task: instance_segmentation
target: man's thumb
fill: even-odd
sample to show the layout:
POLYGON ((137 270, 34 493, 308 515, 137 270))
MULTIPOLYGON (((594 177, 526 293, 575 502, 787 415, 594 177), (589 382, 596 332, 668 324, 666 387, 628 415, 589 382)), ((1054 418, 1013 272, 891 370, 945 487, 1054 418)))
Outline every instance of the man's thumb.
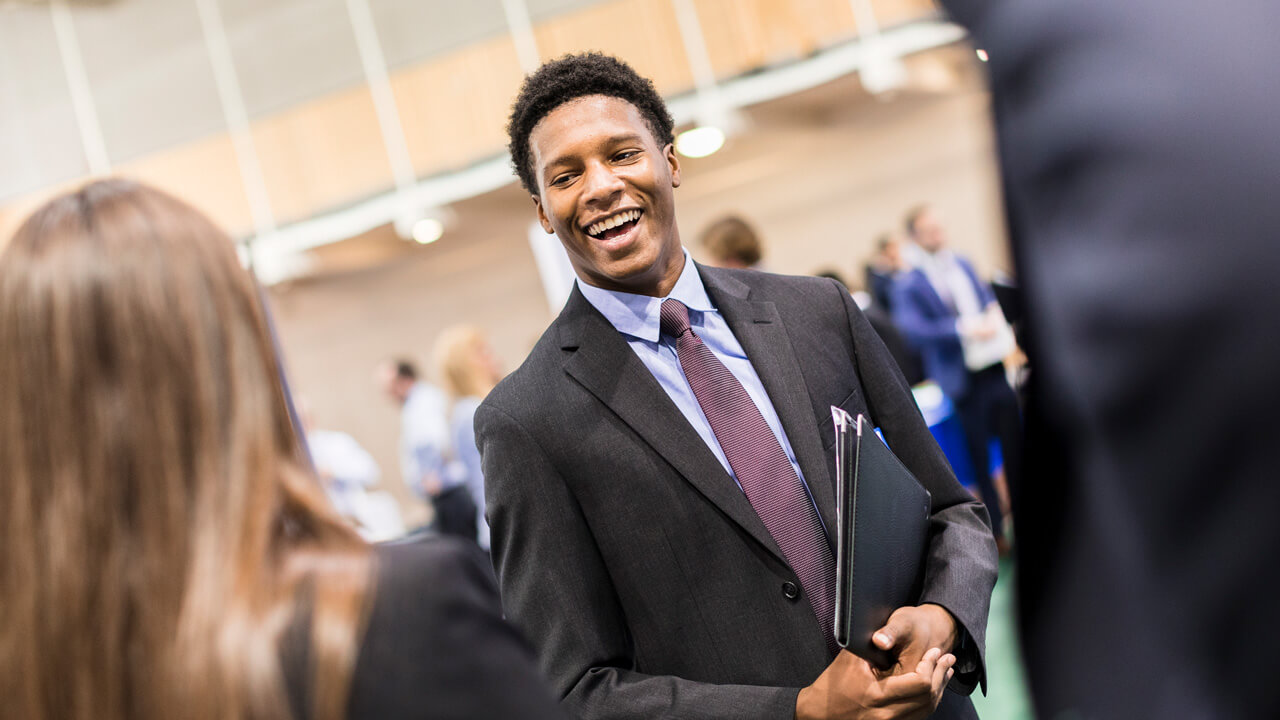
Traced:
POLYGON ((900 638, 907 634, 908 628, 895 615, 889 619, 885 626, 876 631, 873 635, 873 643, 882 650, 890 650, 900 638))

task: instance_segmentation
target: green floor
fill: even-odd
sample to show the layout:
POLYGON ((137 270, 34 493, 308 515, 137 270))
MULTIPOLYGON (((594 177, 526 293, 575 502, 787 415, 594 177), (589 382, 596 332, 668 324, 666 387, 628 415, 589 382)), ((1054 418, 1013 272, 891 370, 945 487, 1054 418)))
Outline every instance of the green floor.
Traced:
POLYGON ((1014 613, 1013 562, 1004 558, 1000 564, 1000 575, 993 594, 987 633, 987 652, 988 692, 985 697, 977 690, 972 697, 982 720, 1031 720, 1033 716, 1026 689, 1017 641, 1014 613))

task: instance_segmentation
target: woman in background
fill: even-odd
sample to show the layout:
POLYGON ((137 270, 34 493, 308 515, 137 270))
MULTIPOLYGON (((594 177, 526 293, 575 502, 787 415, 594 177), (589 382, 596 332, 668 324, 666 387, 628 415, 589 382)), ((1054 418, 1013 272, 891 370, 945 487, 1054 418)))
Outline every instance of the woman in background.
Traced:
POLYGON ((467 475, 465 482, 470 491, 478 510, 478 542, 484 550, 489 550, 489 528, 484 516, 485 506, 483 473, 474 433, 474 415, 482 401, 502 377, 496 358, 482 332, 474 326, 454 326, 443 331, 436 341, 434 353, 442 382, 451 402, 449 417, 451 442, 456 456, 464 467, 467 475))
POLYGON ((480 554, 450 540, 371 549, 332 511, 310 471, 289 416, 276 358, 255 283, 240 266, 231 240, 194 209, 165 194, 124 180, 99 181, 47 203, 21 226, 0 257, 0 697, 0 715, 27 720, 225 720, 241 718, 472 718, 557 716, 527 648, 500 618, 495 589, 480 554))

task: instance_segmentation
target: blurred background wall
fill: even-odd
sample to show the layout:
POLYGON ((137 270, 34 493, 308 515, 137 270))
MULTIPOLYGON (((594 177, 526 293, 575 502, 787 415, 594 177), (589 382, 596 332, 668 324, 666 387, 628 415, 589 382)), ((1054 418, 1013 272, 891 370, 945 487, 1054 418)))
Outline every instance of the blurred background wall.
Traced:
POLYGON ((758 226, 767 242, 766 269, 788 274, 834 269, 856 286, 878 233, 900 228, 903 211, 918 202, 933 202, 949 226, 955 248, 973 257, 984 274, 1007 268, 986 91, 980 60, 929 0, 131 0, 0 2, 0 239, 42 198, 94 175, 118 173, 158 184, 205 210, 232 233, 267 283, 296 391, 307 394, 318 426, 346 431, 370 450, 382 468, 385 487, 407 501, 397 462, 398 413, 375 388, 371 370, 384 357, 406 355, 430 368, 430 347, 441 328, 464 321, 485 327, 506 370, 516 367, 553 316, 530 246, 531 203, 508 170, 504 147, 506 114, 524 72, 562 53, 593 49, 617 55, 651 78, 671 102, 680 130, 720 122, 729 133, 722 149, 704 158, 686 157, 677 202, 682 237, 696 258, 699 228, 724 213, 737 212, 758 226), (444 231, 434 243, 413 242, 412 227, 422 219, 438 220, 444 231))

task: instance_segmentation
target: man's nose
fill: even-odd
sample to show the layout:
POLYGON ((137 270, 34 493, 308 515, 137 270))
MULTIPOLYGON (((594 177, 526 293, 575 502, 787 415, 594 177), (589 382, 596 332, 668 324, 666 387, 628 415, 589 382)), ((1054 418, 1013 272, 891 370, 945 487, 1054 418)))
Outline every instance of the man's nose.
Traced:
POLYGON ((586 169, 584 175, 585 184, 584 201, 590 204, 609 204, 624 187, 623 180, 608 167, 601 163, 591 163, 586 169))

